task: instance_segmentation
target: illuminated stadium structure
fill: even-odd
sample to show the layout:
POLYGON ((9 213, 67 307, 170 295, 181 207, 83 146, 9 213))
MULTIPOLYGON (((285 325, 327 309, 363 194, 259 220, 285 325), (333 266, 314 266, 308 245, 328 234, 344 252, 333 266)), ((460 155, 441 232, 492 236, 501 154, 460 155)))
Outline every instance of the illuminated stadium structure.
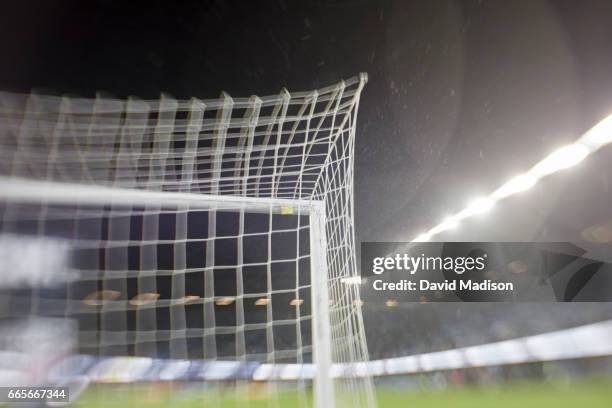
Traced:
MULTIPOLYGON (((354 407, 375 405, 369 376, 350 368, 338 376, 331 365, 368 361, 358 288, 342 281, 356 276, 353 224, 353 152, 359 95, 368 78, 363 74, 323 89, 264 97, 234 98, 224 93, 216 100, 176 100, 165 94, 159 100, 119 99, 98 95, 95 99, 2 93, 0 99, 0 188, 2 237, 20 245, 42 246, 54 253, 55 265, 42 275, 20 267, 33 278, 12 282, 5 298, 16 319, 63 318, 78 322, 78 354, 114 359, 132 356, 150 360, 215 362, 215 368, 264 363, 275 368, 288 364, 311 371, 311 375, 293 376, 304 386, 306 377, 314 377, 314 400, 317 407, 330 407, 340 400, 354 407)), ((198 379, 224 379, 221 374, 198 379)), ((115 377, 131 375, 129 370, 115 377)))

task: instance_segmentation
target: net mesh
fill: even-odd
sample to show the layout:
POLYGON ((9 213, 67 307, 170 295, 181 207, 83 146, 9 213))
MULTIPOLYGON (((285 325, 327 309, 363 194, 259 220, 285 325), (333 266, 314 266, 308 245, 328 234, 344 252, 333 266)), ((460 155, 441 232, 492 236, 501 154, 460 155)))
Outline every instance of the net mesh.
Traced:
MULTIPOLYGON (((138 356, 158 358, 255 361, 270 363, 311 363, 319 343, 313 336, 312 273, 313 243, 325 242, 326 288, 329 298, 330 353, 334 363, 353 363, 368 360, 357 286, 344 283, 356 274, 353 222, 353 157, 356 114, 365 74, 323 89, 264 97, 234 98, 223 92, 216 100, 177 100, 163 94, 159 100, 119 99, 99 95, 94 99, 0 93, 0 226, 3 240, 33 248, 33 257, 53 257, 51 268, 43 262, 5 261, 0 270, 24 270, 0 285, 3 321, 31 316, 62 317, 78 321, 78 352, 106 356, 138 356), (325 210, 324 237, 312 236, 312 203, 325 210)), ((334 382, 350 390, 342 393, 355 406, 373 405, 370 379, 348 365, 334 382)))

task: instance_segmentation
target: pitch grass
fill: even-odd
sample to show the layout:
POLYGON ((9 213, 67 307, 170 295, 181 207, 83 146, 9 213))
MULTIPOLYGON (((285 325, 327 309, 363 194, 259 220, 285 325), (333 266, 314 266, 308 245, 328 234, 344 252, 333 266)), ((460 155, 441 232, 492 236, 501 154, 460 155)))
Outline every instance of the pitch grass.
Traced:
POLYGON ((534 408, 612 408, 612 379, 595 380, 574 382, 570 384, 546 382, 518 383, 500 386, 489 386, 471 387, 441 391, 422 391, 409 393, 389 390, 377 392, 379 407, 384 408, 414 407, 427 408, 534 408))
MULTIPOLYGON (((580 407, 597 408, 612 408, 612 378, 573 382, 569 384, 558 382, 536 382, 447 389, 443 391, 403 391, 383 388, 376 390, 379 408, 401 408, 408 407, 431 408, 572 408, 580 407)), ((285 392, 272 399, 265 394, 251 391, 241 394, 213 392, 189 391, 172 392, 167 389, 146 389, 142 387, 99 386, 85 393, 74 406, 79 407, 125 407, 146 408, 169 407, 187 408, 204 407, 226 408, 247 407, 251 408, 276 407, 302 407, 295 393, 285 392)))

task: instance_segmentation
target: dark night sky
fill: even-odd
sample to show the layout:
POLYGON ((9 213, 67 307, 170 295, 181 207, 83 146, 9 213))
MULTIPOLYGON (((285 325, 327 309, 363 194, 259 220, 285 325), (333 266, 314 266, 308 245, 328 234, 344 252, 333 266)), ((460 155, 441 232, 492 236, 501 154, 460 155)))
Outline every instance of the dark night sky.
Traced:
MULTIPOLYGON (((607 1, 335 1, 331 2, 253 1, 183 2, 149 1, 144 6, 126 2, 99 2, 96 6, 80 1, 9 2, 0 18, 0 89, 25 92, 34 87, 89 96, 99 89, 121 96, 156 97, 162 90, 180 98, 217 96, 222 89, 235 96, 277 93, 283 85, 294 91, 323 86, 366 70, 371 77, 363 95, 357 133, 356 170, 356 206, 357 240, 409 240, 423 229, 437 224, 444 215, 460 210, 473 194, 487 193, 518 172, 523 171, 559 145, 576 138, 584 130, 612 110, 612 3, 607 1)), ((608 202, 609 147, 571 175, 554 176, 547 187, 503 205, 485 226, 473 226, 480 239, 574 239, 583 228, 610 216, 608 202)))

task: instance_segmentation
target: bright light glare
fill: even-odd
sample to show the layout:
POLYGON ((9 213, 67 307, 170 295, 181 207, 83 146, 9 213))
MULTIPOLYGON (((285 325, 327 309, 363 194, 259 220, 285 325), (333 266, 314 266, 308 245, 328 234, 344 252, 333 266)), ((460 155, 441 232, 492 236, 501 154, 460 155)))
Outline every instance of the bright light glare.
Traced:
POLYGON ((515 177, 496 190, 493 194, 493 198, 499 199, 507 197, 516 193, 521 192, 527 190, 532 187, 537 182, 537 178, 530 174, 524 174, 515 177))
POLYGON ((577 143, 568 145, 561 148, 552 153, 533 167, 534 168, 530 171, 539 176, 544 176, 575 165, 584 159, 589 153, 589 149, 584 145, 577 143))
POLYGON ((495 205, 496 201, 500 200, 520 192, 526 191, 535 185, 539 179, 560 170, 576 165, 593 152, 604 145, 612 142, 612 114, 599 122, 574 143, 563 147, 555 151, 535 165, 527 173, 514 177, 492 193, 490 197, 479 198, 471 203, 463 210, 454 216, 448 218, 438 225, 415 238, 412 242, 425 242, 430 240, 432 236, 457 226, 459 221, 474 215, 488 211, 495 205))
POLYGON ((430 240, 431 238, 430 234, 424 233, 422 234, 421 234, 412 241, 413 242, 426 242, 430 240))
POLYGON ((492 198, 487 197, 483 197, 475 200, 470 203, 467 208, 457 215, 459 218, 463 218, 474 215, 484 213, 490 210, 494 206, 495 202, 492 198))
POLYGON ((597 148, 609 143, 612 142, 612 114, 602 120, 587 132, 584 136, 579 139, 580 143, 582 143, 592 148, 597 148))
POLYGON ((448 217, 441 223, 430 230, 427 234, 430 236, 435 235, 441 232, 451 229, 456 228, 458 225, 458 221, 456 218, 452 217, 448 217))

